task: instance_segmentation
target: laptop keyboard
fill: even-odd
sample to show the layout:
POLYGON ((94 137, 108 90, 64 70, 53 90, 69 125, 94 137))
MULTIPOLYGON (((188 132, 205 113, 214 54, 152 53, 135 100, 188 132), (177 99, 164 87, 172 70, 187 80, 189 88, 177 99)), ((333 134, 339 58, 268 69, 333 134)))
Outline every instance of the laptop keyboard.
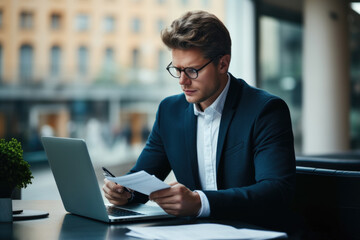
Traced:
POLYGON ((126 216, 140 215, 144 215, 144 214, 137 212, 129 210, 113 207, 107 207, 107 211, 109 215, 117 217, 126 216))

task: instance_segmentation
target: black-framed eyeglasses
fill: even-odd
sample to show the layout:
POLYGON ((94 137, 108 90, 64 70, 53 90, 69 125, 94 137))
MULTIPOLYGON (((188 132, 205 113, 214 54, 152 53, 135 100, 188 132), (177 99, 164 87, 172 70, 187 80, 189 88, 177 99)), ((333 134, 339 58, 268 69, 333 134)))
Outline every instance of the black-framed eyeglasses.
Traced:
POLYGON ((172 62, 166 67, 167 70, 170 74, 172 76, 175 78, 180 78, 181 76, 181 72, 184 72, 187 77, 191 79, 196 79, 198 76, 199 71, 200 71, 212 62, 215 58, 212 58, 211 60, 204 65, 198 69, 197 69, 190 67, 183 68, 183 69, 175 67, 176 66, 171 66, 172 62))

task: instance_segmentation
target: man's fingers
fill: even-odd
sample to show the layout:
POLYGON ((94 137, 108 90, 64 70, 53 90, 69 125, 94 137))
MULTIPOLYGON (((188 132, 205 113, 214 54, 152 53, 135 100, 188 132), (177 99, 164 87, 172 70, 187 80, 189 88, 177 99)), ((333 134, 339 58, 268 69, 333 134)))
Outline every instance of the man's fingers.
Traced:
POLYGON ((110 189, 105 188, 104 190, 105 194, 106 194, 112 198, 113 199, 121 198, 122 199, 127 199, 131 197, 131 194, 122 190, 122 192, 121 193, 117 191, 114 191, 110 189))
POLYGON ((149 197, 150 200, 154 201, 159 198, 170 197, 179 193, 177 191, 179 190, 178 186, 181 187, 182 185, 177 182, 173 182, 169 184, 172 187, 156 191, 150 194, 149 197))
POLYGON ((190 190, 181 184, 175 183, 170 188, 158 191, 150 194, 150 200, 154 200, 164 211, 170 214, 178 216, 196 216, 201 206, 201 202, 198 193, 190 191, 190 190))
POLYGON ((167 188, 169 189, 165 189, 157 191, 154 192, 149 195, 149 200, 154 201, 155 201, 160 198, 166 198, 170 197, 174 195, 171 190, 171 188, 167 188))
POLYGON ((131 194, 129 192, 125 191, 123 186, 119 185, 116 184, 110 181, 106 181, 104 185, 103 186, 103 190, 105 194, 105 197, 109 199, 126 199, 126 200, 131 197, 131 194))
POLYGON ((177 196, 173 196, 169 197, 165 197, 157 198, 152 201, 154 201, 158 204, 160 205, 167 204, 175 204, 179 202, 179 197, 177 196))
POLYGON ((117 184, 106 179, 103 181, 105 181, 105 185, 108 186, 106 187, 112 191, 120 193, 123 193, 125 191, 123 186, 117 184))

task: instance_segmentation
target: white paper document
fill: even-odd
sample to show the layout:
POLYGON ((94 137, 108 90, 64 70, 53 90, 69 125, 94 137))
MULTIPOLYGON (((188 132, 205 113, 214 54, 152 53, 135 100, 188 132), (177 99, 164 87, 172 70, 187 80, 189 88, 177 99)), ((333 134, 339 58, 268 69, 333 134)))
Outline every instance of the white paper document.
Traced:
POLYGON ((160 239, 183 240, 199 240, 228 239, 252 240, 282 238, 287 238, 287 234, 282 232, 268 231, 248 229, 244 228, 238 229, 228 225, 207 223, 205 224, 199 224, 181 225, 171 226, 149 227, 128 227, 129 231, 127 235, 140 238, 147 239, 160 239))
POLYGON ((147 195, 155 191, 165 189, 170 187, 171 186, 167 184, 162 181, 153 175, 151 175, 144 171, 140 171, 138 172, 118 177, 105 177, 109 180, 136 191, 147 195))

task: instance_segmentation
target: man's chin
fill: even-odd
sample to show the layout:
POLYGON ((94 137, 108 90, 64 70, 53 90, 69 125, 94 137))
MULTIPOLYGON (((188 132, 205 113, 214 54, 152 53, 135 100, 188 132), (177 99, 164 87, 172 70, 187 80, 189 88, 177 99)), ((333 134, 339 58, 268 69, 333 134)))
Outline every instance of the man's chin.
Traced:
POLYGON ((192 103, 198 103, 198 99, 194 98, 195 97, 190 97, 185 95, 187 102, 192 103))

